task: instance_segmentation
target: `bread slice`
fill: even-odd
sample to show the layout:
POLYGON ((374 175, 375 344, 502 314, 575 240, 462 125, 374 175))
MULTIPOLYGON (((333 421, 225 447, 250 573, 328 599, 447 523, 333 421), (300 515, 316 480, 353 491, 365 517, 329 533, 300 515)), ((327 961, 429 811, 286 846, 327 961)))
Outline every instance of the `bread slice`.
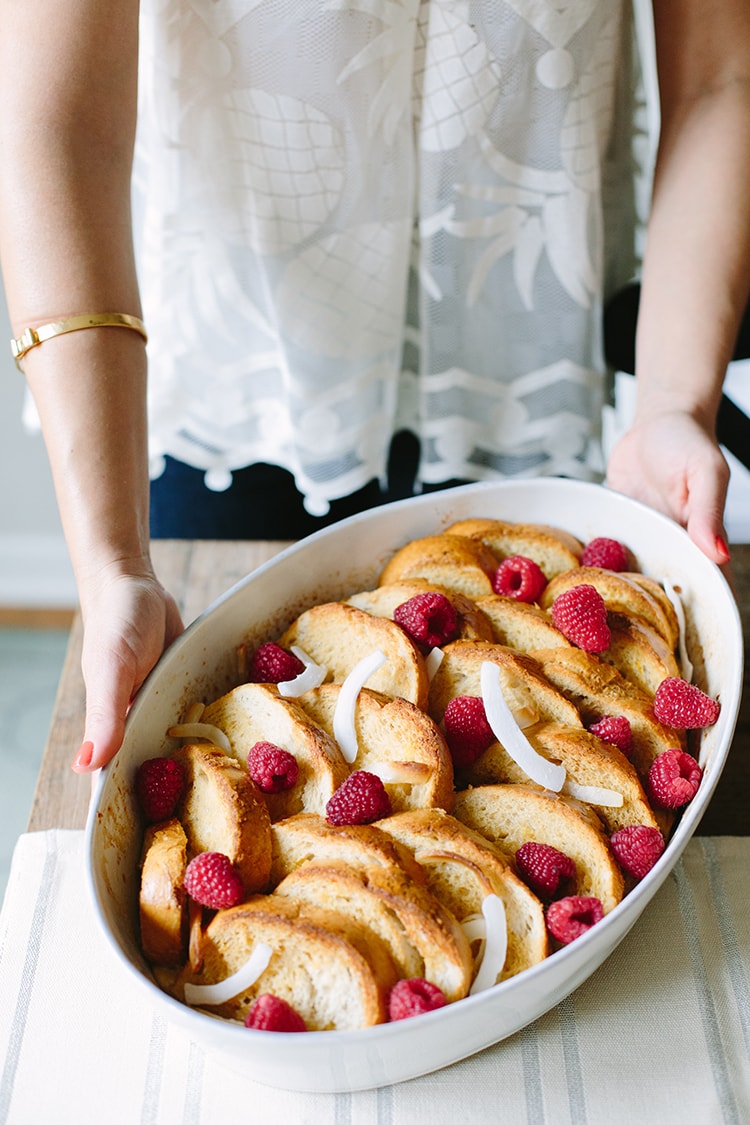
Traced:
POLYGON ((433 677, 430 690, 428 711, 437 723, 442 721, 446 707, 452 698, 463 695, 481 696, 481 666, 486 661, 493 663, 499 668, 504 698, 513 712, 524 717, 524 721, 533 721, 544 718, 575 726, 582 725, 576 707, 544 676, 538 663, 531 657, 505 646, 480 642, 458 641, 445 646, 443 650, 443 659, 433 677))
POLYGON ((328 669, 327 682, 341 683, 361 660, 380 649, 386 657, 386 663, 370 677, 366 686, 391 696, 402 696, 423 710, 427 701, 428 675, 423 656, 402 628, 387 618, 373 615, 347 603, 331 602, 313 607, 302 613, 277 641, 283 647, 299 646, 316 662, 328 669))
POLYGON ((607 617, 612 639, 607 649, 599 655, 601 659, 617 668, 625 678, 653 696, 662 680, 669 676, 679 677, 681 673, 675 654, 660 635, 642 619, 621 613, 610 612, 607 617))
POLYGON ((591 585, 599 591, 609 612, 621 613, 640 618, 663 638, 670 650, 674 651, 679 638, 679 627, 675 611, 665 594, 663 600, 656 595, 652 587, 647 587, 641 575, 611 571, 596 567, 581 567, 558 575, 548 583, 541 595, 540 604, 543 609, 550 610, 554 601, 559 595, 575 586, 583 584, 591 585))
POLYGON ((511 784, 477 786, 458 793, 454 807, 454 816, 489 839, 511 856, 526 842, 534 841, 551 845, 571 858, 575 864, 575 894, 596 897, 601 901, 604 912, 609 912, 622 898, 624 891, 623 875, 610 849, 608 840, 597 819, 576 802, 523 785, 511 784))
POLYGON ((511 522, 488 518, 474 518, 460 521, 449 526, 445 534, 464 536, 489 546, 498 561, 517 555, 533 559, 548 579, 560 573, 579 566, 584 544, 568 532, 546 525, 511 522))
POLYGON ((153 965, 178 966, 184 962, 187 952, 187 925, 186 894, 184 890, 184 877, 187 864, 187 837, 178 819, 172 818, 161 823, 147 826, 142 851, 139 905, 141 944, 146 959, 153 965))
POLYGON ((384 616, 392 619, 396 608, 418 595, 430 592, 441 593, 450 601, 456 611, 459 624, 455 638, 493 640, 493 632, 490 624, 472 599, 459 592, 421 578, 411 578, 381 586, 372 590, 358 592, 347 599, 348 603, 377 616, 384 616))
POLYGON ((507 596, 492 594, 477 599, 476 605, 490 623, 492 634, 490 639, 495 642, 527 653, 540 648, 563 646, 570 643, 553 623, 550 614, 536 605, 522 602, 507 596))
POLYGON ((217 912, 207 927, 202 944, 203 971, 193 974, 188 967, 175 984, 175 994, 182 1000, 185 982, 201 985, 219 983, 240 969, 248 960, 254 948, 262 942, 273 950, 268 966, 254 983, 229 1001, 209 1007, 214 1014, 243 1022, 252 1002, 261 994, 271 993, 291 1004, 304 1020, 308 1030, 353 1030, 381 1023, 387 1018, 387 997, 398 976, 384 943, 351 916, 314 907, 299 900, 270 895, 255 898, 238 906, 217 912))
POLYGON ((303 864, 309 862, 344 862, 351 868, 362 870, 378 865, 390 868, 401 866, 411 880, 417 883, 425 883, 422 870, 409 851, 401 846, 391 837, 374 824, 334 826, 316 814, 303 813, 275 823, 272 827, 273 847, 270 887, 274 888, 289 874, 303 864))
POLYGON ((189 857, 205 851, 216 851, 227 855, 239 874, 247 896, 267 888, 271 864, 271 834, 269 813, 260 791, 239 762, 219 749, 210 745, 185 744, 171 755, 183 764, 186 774, 186 785, 175 812, 184 829, 188 841, 189 857))
POLYGON ((541 902, 515 873, 510 863, 488 840, 440 809, 422 809, 396 814, 379 822, 380 829, 410 850, 417 862, 423 866, 428 886, 435 896, 461 923, 481 912, 483 899, 489 892, 496 895, 503 901, 507 927, 507 955, 499 980, 504 980, 543 960, 549 953, 548 936, 541 902))
POLYGON ((533 653, 546 679, 577 708, 586 727, 590 726, 604 716, 623 716, 629 720, 632 734, 632 750, 630 759, 643 782, 646 778, 651 765, 658 754, 670 748, 686 746, 684 733, 662 725, 653 715, 651 697, 644 691, 625 679, 615 667, 577 648, 558 648, 533 653))
POLYGON ((292 788, 276 794, 263 793, 272 821, 303 811, 324 813, 326 804, 332 794, 348 775, 349 769, 335 740, 310 717, 297 699, 283 698, 273 684, 248 683, 239 686, 208 706, 203 713, 203 721, 216 726, 225 732, 236 757, 246 763, 249 751, 257 742, 268 741, 292 754, 299 768, 298 779, 292 788))
POLYGON ((381 573, 378 585, 384 585, 420 577, 431 582, 463 594, 470 598, 475 598, 492 592, 492 579, 498 565, 498 560, 490 549, 480 541, 461 536, 442 534, 412 540, 394 554, 381 573))
POLYGON ((378 865, 365 869, 352 868, 345 862, 319 862, 312 861, 297 868, 278 885, 274 896, 286 896, 325 909, 344 913, 358 920, 385 942, 400 976, 406 978, 421 977, 440 987, 449 1003, 468 994, 473 974, 473 959, 467 938, 456 920, 425 887, 411 880, 400 865, 389 867, 378 865))
MULTIPOLYGON (((583 786, 610 790, 621 795, 623 802, 621 806, 592 803, 592 809, 602 822, 609 836, 624 826, 641 824, 659 827, 635 768, 622 752, 583 729, 549 722, 541 722, 523 730, 524 734, 538 754, 565 767, 568 782, 583 786)), ((481 785, 505 782, 526 784, 528 780, 522 770, 499 743, 495 743, 463 773, 467 785, 481 785)))
MULTIPOLYGON (((394 811, 433 805, 449 809, 453 798, 453 771, 452 760, 442 732, 430 716, 405 699, 392 697, 363 688, 358 694, 354 715, 358 752, 350 769, 374 772, 383 780, 394 811)), ((325 684, 302 695, 299 701, 311 718, 333 736, 335 714, 341 688, 339 684, 325 684)))

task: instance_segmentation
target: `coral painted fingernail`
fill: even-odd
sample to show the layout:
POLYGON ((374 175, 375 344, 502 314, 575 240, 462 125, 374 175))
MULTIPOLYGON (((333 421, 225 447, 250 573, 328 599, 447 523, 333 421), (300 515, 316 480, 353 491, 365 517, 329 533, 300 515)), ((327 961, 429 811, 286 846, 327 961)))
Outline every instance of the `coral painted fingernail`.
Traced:
POLYGON ((715 540, 715 545, 717 553, 722 557, 724 561, 729 561, 730 557, 730 553, 729 548, 725 540, 722 536, 717 536, 715 540))
POLYGON ((87 770, 90 766, 93 757, 94 745, 92 741, 86 741, 81 746, 73 761, 73 768, 77 770, 87 770))

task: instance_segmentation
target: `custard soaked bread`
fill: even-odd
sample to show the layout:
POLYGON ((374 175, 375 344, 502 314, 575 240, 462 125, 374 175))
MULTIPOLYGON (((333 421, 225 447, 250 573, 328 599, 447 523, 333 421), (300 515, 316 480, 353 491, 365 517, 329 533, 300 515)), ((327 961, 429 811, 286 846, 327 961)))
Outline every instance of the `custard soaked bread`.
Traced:
MULTIPOLYGON (((524 734, 536 752, 553 762, 562 763, 566 772, 564 791, 585 802, 587 796, 597 799, 595 812, 609 835, 628 825, 645 824, 655 828, 659 827, 635 768, 628 759, 616 746, 606 743, 586 729, 549 722, 540 722, 525 729, 524 734)), ((479 758, 464 771, 463 779, 468 787, 503 782, 528 785, 528 779, 519 765, 498 742, 494 742, 479 758)))
POLYGON ((183 764, 186 774, 186 784, 176 809, 176 814, 186 834, 190 855, 206 852, 220 852, 228 857, 239 875, 246 893, 265 890, 269 879, 272 853, 270 819, 263 796, 240 763, 215 746, 187 744, 175 751, 172 757, 183 764))
MULTIPOLYGON (((363 687, 358 693, 354 711, 354 723, 357 745, 357 753, 350 768, 373 771, 383 780, 394 810, 438 806, 449 809, 453 798, 453 763, 444 738, 438 726, 427 713, 405 699, 394 698, 363 687)), ((303 694, 298 701, 308 715, 333 737, 335 717, 341 694, 341 686, 337 684, 324 684, 303 694)))
POLYGON ((574 861, 575 869, 575 894, 583 896, 593 896, 599 900, 605 913, 614 908, 622 898, 624 890, 624 878, 609 845, 608 839, 595 815, 577 802, 522 785, 498 784, 475 787, 457 794, 454 810, 455 817, 497 845, 511 859, 523 844, 533 842, 548 844, 574 861))
POLYGON ((323 812, 327 801, 349 773, 349 769, 335 740, 311 718, 298 700, 281 697, 275 684, 248 683, 239 686, 208 706, 203 712, 202 722, 216 727, 228 737, 233 756, 246 764, 251 748, 258 742, 268 742, 285 750, 294 757, 299 770, 296 782, 291 788, 263 795, 272 819, 276 820, 300 811, 323 812))
POLYGON ((170 733, 190 740, 173 751, 169 764, 184 769, 184 782, 172 805, 156 800, 144 843, 140 908, 143 948, 164 988, 215 1014, 243 1022, 261 996, 291 1005, 302 1029, 366 1027, 393 1017, 392 992, 403 987, 434 1005, 453 1002, 529 969, 609 912, 661 856, 672 822, 700 783, 701 769, 689 753, 685 728, 714 722, 719 704, 704 695, 698 713, 678 676, 676 650, 682 652, 681 614, 655 579, 635 573, 632 553, 612 540, 584 544, 556 528, 477 518, 402 545, 382 568, 378 586, 303 610, 282 633, 263 642, 246 662, 247 679, 170 733), (200 882, 204 869, 221 885, 200 882))
POLYGON ((446 596, 456 611, 457 623, 455 638, 486 640, 490 641, 494 639, 493 629, 483 611, 479 600, 475 601, 457 591, 420 578, 411 578, 379 586, 372 590, 358 592, 347 599, 348 603, 376 616, 384 616, 392 619, 397 608, 412 598, 424 593, 437 592, 446 596))
POLYGON ((483 663, 495 664, 499 670, 503 693, 509 706, 524 722, 548 719, 575 726, 582 723, 575 705, 545 677, 539 663, 531 657, 505 646, 480 642, 458 641, 444 646, 442 660, 431 682, 429 698, 429 712, 436 722, 440 722, 451 699, 460 696, 482 696, 481 675, 483 663))
POLYGON ((445 534, 413 540, 395 553, 381 572, 379 585, 384 586, 396 582, 417 578, 421 578, 473 599, 492 592, 492 579, 499 563, 490 549, 480 541, 460 536, 445 534))
POLYGON ((489 547, 498 561, 518 555, 534 559, 549 580, 558 574, 579 566, 584 547, 578 539, 565 531, 545 525, 516 523, 492 519, 477 518, 459 521, 446 528, 446 535, 463 536, 475 542, 480 542, 489 547))
POLYGON ((424 710, 428 689, 428 676, 423 657, 415 644, 399 626, 387 618, 370 614, 352 605, 335 602, 312 607, 297 618, 277 641, 284 648, 299 646, 314 662, 327 668, 329 681, 341 683, 360 661, 380 649, 388 659, 368 682, 368 687, 391 696, 401 696, 424 710))
POLYGON ((410 851, 424 870, 427 886, 461 924, 481 913, 483 900, 488 893, 496 894, 503 901, 507 926, 508 953, 499 978, 506 979, 543 960, 550 951, 542 903, 516 875, 508 859, 495 849, 486 837, 472 830, 452 816, 438 809, 421 809, 394 815, 379 822, 379 828, 410 851))
POLYGON ((194 973, 188 965, 174 987, 176 995, 184 996, 185 984, 214 985, 246 966, 253 949, 262 944, 273 952, 267 966, 256 980, 230 998, 218 1003, 209 1003, 202 997, 199 1004, 219 1016, 243 1022, 254 999, 263 994, 274 994, 294 1007, 310 1030, 349 1030, 375 1025, 386 1020, 388 995, 399 976, 385 945, 372 931, 349 915, 312 906, 299 899, 271 895, 253 898, 235 907, 217 911, 207 927, 202 942, 202 968, 194 973))

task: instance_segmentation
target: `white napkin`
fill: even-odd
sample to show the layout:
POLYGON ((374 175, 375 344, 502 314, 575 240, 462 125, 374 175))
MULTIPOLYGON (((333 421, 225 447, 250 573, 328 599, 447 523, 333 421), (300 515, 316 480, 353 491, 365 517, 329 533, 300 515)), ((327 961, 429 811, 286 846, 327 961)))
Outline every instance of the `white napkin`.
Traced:
POLYGON ((743 1125, 750 1120, 750 919, 747 890, 750 838, 694 838, 677 868, 627 937, 605 964, 569 998, 524 1031, 470 1059, 429 1076, 379 1090, 350 1094, 304 1094, 270 1089, 235 1074, 149 1010, 97 931, 83 879, 83 833, 70 830, 22 835, 17 844, 0 922, 0 1045, 4 1059, 0 1096, 0 1125, 89 1125, 173 1125, 278 1125, 475 1125, 743 1125))

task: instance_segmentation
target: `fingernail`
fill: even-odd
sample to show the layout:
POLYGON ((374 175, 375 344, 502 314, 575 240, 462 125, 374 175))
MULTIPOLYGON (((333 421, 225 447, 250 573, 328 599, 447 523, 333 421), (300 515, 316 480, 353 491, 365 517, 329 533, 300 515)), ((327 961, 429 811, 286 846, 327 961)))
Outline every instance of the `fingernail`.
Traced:
POLYGON ((90 766, 93 757, 94 745, 92 741, 86 741, 81 746, 72 763, 74 770, 87 770, 90 766))
POLYGON ((722 536, 717 536, 715 540, 715 545, 717 553, 722 557, 724 561, 729 561, 730 557, 730 553, 729 548, 725 540, 722 536))

